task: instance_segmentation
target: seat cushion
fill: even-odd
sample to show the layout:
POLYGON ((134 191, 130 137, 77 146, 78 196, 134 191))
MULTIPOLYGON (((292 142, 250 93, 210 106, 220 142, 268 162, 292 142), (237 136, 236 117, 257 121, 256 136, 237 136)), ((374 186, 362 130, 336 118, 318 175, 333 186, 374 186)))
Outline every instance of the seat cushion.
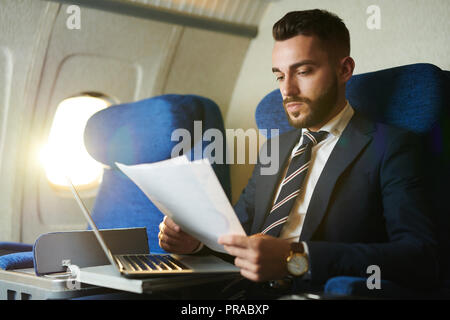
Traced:
POLYGON ((105 169, 103 177, 103 181, 98 192, 97 200, 94 205, 92 212, 93 219, 99 229, 142 227, 147 227, 148 242, 150 253, 165 253, 159 246, 159 241, 157 237, 159 230, 159 226, 164 216, 139 188, 127 177, 121 171, 114 169, 105 169))

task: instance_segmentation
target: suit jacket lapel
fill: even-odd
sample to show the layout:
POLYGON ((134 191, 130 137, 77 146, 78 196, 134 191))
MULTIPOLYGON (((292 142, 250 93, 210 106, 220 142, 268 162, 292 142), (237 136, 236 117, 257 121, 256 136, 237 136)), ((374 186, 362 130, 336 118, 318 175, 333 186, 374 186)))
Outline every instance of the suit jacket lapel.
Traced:
POLYGON ((316 185, 310 201, 302 230, 300 237, 300 241, 306 241, 310 239, 322 220, 326 212, 330 198, 338 178, 344 171, 362 151, 371 139, 371 135, 366 134, 374 130, 374 123, 367 120, 355 111, 354 115, 338 140, 323 170, 316 185))
MULTIPOLYGON (((275 191, 279 181, 282 179, 281 175, 285 166, 295 145, 299 140, 301 135, 301 130, 293 130, 279 136, 279 167, 277 173, 272 175, 261 175, 256 183, 255 208, 255 215, 251 231, 252 234, 260 232, 266 217, 269 211, 269 208, 272 204, 275 191)), ((266 147, 270 149, 270 142, 268 142, 266 147)), ((269 149, 269 155, 273 156, 269 149)))

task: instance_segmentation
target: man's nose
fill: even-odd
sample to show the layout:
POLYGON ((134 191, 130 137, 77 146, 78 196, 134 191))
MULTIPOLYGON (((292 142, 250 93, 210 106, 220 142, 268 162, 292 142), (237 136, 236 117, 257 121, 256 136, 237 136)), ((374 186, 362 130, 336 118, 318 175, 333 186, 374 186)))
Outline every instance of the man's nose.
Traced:
POLYGON ((284 97, 289 97, 298 96, 300 93, 300 89, 296 80, 291 77, 287 77, 286 76, 285 81, 283 81, 280 87, 281 92, 284 97))

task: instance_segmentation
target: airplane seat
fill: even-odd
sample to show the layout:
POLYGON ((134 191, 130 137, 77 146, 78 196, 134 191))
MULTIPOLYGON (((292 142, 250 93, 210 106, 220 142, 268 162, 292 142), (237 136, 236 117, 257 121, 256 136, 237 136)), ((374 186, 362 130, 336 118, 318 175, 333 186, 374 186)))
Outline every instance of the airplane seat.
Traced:
MULTIPOLYGON (((199 158, 197 149, 201 151, 200 159, 205 148, 211 142, 202 140, 203 134, 206 130, 214 128, 219 130, 223 135, 223 155, 226 147, 224 126, 220 110, 216 103, 209 99, 194 95, 186 95, 166 94, 131 103, 125 103, 104 109, 93 115, 88 121, 85 131, 85 144, 87 150, 93 158, 107 166, 104 170, 103 177, 92 212, 93 219, 99 228, 146 227, 150 252, 155 253, 164 253, 158 242, 159 225, 164 216, 135 184, 116 167, 114 163, 118 162, 128 165, 157 162, 171 158, 172 148, 181 143, 193 148, 185 150, 189 159, 193 160, 199 158), (179 135, 174 137, 172 142, 172 133, 178 129, 180 134, 189 133, 189 141, 181 141, 179 135), (194 121, 201 121, 201 129, 199 125, 194 126, 194 121)), ((228 164, 213 163, 212 166, 229 199, 231 198, 231 188, 228 164)))
MULTIPOLYGON (((346 97, 353 107, 371 119, 389 124, 415 132, 423 139, 428 157, 425 179, 432 217, 435 221, 441 274, 441 288, 436 290, 424 292, 411 289, 386 280, 381 281, 381 290, 368 290, 366 283, 367 279, 360 277, 337 276, 328 280, 324 288, 324 295, 337 295, 390 298, 415 297, 450 297, 450 220, 450 204, 446 199, 448 187, 447 183, 450 178, 450 119, 449 115, 450 87, 450 72, 442 70, 433 64, 417 63, 352 76, 347 84, 346 97)), ((255 114, 256 122, 259 129, 266 129, 270 138, 270 129, 279 129, 281 133, 294 129, 288 122, 282 104, 282 98, 280 92, 277 88, 264 97, 258 105, 255 114)))

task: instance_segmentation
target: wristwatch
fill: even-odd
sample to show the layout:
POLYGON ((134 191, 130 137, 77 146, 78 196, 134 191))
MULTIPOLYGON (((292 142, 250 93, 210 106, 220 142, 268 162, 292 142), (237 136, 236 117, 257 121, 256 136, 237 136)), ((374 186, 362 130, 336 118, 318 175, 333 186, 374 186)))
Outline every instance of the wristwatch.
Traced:
POLYGON ((289 255, 287 258, 287 269, 290 274, 297 277, 304 275, 309 269, 309 264, 308 257, 304 250, 302 243, 291 243, 291 250, 289 255))

